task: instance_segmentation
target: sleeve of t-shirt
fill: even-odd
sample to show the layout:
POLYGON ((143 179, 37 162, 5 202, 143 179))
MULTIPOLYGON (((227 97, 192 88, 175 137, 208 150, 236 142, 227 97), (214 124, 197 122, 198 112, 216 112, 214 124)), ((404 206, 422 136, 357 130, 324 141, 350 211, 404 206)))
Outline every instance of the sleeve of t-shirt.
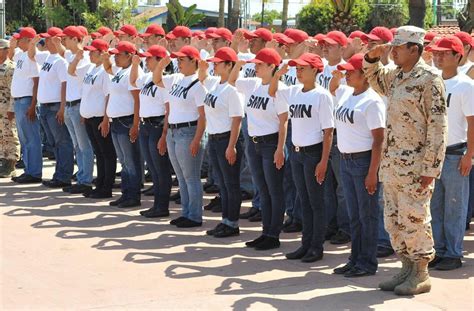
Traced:
POLYGON ((39 76, 39 68, 38 64, 27 57, 24 61, 28 63, 26 64, 25 64, 28 68, 28 77, 30 78, 34 78, 39 76))
POLYGON ((143 75, 137 78, 136 83, 135 83, 137 87, 141 89, 142 88, 144 87, 145 83, 150 76, 150 73, 146 73, 148 74, 143 74, 143 75))
POLYGON ((79 79, 83 80, 87 73, 91 68, 93 66, 95 66, 92 64, 88 64, 87 66, 77 67, 76 70, 76 75, 79 79))
POLYGON ((113 74, 114 75, 116 75, 121 69, 122 71, 122 68, 117 66, 114 64, 112 64, 111 70, 113 74))
POLYGON ((323 129, 334 128, 335 126, 333 108, 333 100, 331 94, 327 93, 328 94, 323 94, 320 96, 319 115, 320 121, 322 128, 323 129))
POLYGON ((276 100, 285 102, 288 106, 290 105, 289 100, 292 88, 288 87, 284 88, 278 88, 278 90, 276 93, 276 100))
POLYGON ((462 92, 463 96, 462 110, 463 114, 467 117, 474 116, 474 99, 473 101, 474 95, 474 82, 470 82, 472 83, 466 84, 467 88, 466 90, 462 92))
POLYGON ((353 92, 353 88, 350 87, 346 85, 341 84, 337 89, 335 93, 335 101, 338 102, 345 96, 353 92))
POLYGON ((220 77, 210 76, 208 76, 204 81, 204 85, 207 90, 212 90, 220 81, 220 77))
POLYGON ((58 78, 61 82, 66 82, 67 78, 67 63, 64 59, 60 59, 56 61, 55 65, 58 78))
POLYGON ((21 49, 17 47, 17 48, 14 49, 14 54, 12 60, 12 61, 16 63, 16 61, 17 63, 22 51, 21 49))
POLYGON ((162 77, 162 81, 164 85, 164 87, 167 91, 171 91, 170 90, 172 86, 175 82, 175 81, 178 77, 181 74, 173 74, 169 75, 166 75, 162 77))
POLYGON ((244 113, 244 100, 242 95, 238 93, 238 91, 234 88, 229 88, 225 95, 227 100, 229 101, 229 106, 228 104, 229 112, 229 117, 243 117, 244 113))
MULTIPOLYGON (((275 98, 274 101, 276 111, 278 115, 285 113, 287 113, 289 110, 289 106, 287 102, 283 100, 279 100, 278 98, 275 98)), ((285 85, 281 82, 279 82, 279 84, 278 89, 282 91, 283 93, 291 89, 285 85)))
POLYGON ((250 95, 254 91, 258 84, 259 80, 259 78, 238 78, 235 83, 235 86, 239 92, 240 92, 247 96, 250 95))
POLYGON ((50 54, 49 52, 45 51, 37 51, 35 57, 36 62, 41 66, 43 65, 47 58, 50 54))
MULTIPOLYGON (((137 83, 137 87, 131 85, 130 83, 130 79, 128 77, 128 90, 131 91, 135 90, 139 90, 142 88, 138 86, 138 85, 137 83)), ((144 76, 144 73, 140 66, 138 69, 138 79, 139 79, 144 76)))
POLYGON ((106 96, 110 94, 110 83, 111 83, 109 75, 104 69, 101 73, 102 88, 103 92, 106 96))
POLYGON ((383 99, 378 99, 370 102, 370 103, 365 111, 365 116, 368 128, 372 130, 380 128, 385 128, 385 106, 382 100, 383 99))
POLYGON ((200 107, 204 105, 204 100, 207 93, 206 89, 201 83, 197 83, 191 88, 189 96, 192 96, 192 100, 193 99, 196 106, 196 107, 200 107))

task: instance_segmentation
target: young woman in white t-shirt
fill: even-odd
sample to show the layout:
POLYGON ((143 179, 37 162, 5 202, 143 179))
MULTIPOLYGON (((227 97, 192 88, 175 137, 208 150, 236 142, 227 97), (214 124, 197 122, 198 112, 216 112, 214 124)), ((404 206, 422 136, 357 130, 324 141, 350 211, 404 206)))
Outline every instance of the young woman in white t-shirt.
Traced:
POLYGON ((342 274, 346 277, 358 277, 375 274, 378 265, 377 260, 377 246, 380 184, 378 180, 378 171, 381 157, 386 115, 385 106, 381 97, 371 88, 362 70, 363 54, 359 53, 351 57, 346 64, 342 64, 337 67, 338 71, 333 72, 333 80, 338 83, 344 75, 339 71, 344 69, 347 85, 336 85, 334 94, 336 98, 337 105, 335 114, 336 126, 338 133, 338 147, 341 154, 340 171, 345 199, 349 213, 351 233, 351 255, 347 264, 334 270, 334 274, 342 274))
POLYGON ((103 58, 107 55, 109 47, 107 42, 100 39, 95 39, 90 46, 85 46, 84 50, 89 51, 89 56, 91 64, 79 68, 77 67, 81 60, 83 55, 83 51, 78 51, 74 59, 70 64, 68 69, 69 75, 76 76, 82 81, 82 89, 80 111, 81 118, 84 118, 86 130, 92 145, 96 159, 97 167, 97 177, 94 190, 83 195, 90 198, 108 198, 112 197, 112 191, 116 173, 117 157, 110 132, 109 119, 106 113, 106 109, 109 98, 109 90, 110 78, 103 66, 103 58))
POLYGON ((243 152, 242 144, 239 137, 243 113, 243 99, 236 89, 228 83, 229 76, 238 59, 235 51, 229 47, 223 47, 217 50, 213 58, 200 62, 200 68, 199 72, 200 78, 208 91, 204 103, 208 138, 209 158, 219 185, 222 209, 222 222, 213 229, 206 233, 215 237, 226 237, 240 234, 238 224, 241 203, 240 178, 240 170, 243 152), (215 76, 208 76, 209 61, 213 63, 215 76))
POLYGON ((325 89, 316 83, 316 75, 323 70, 324 66, 321 58, 317 55, 309 53, 304 53, 299 58, 291 60, 276 73, 269 90, 270 96, 276 96, 276 100, 283 102, 289 107, 289 114, 292 124, 291 139, 292 143, 290 155, 293 179, 301 202, 303 227, 302 246, 295 251, 286 255, 287 258, 292 260, 299 259, 304 262, 313 262, 323 258, 323 246, 325 238, 326 216, 324 204, 324 189, 323 185, 326 175, 331 147, 334 124, 332 95, 325 89), (279 89, 277 81, 288 72, 288 65, 296 68, 296 76, 301 84, 292 86, 288 88, 279 89))
POLYGON ((132 67, 130 77, 130 85, 140 88, 140 104, 139 115, 141 119, 139 137, 141 152, 151 174, 153 183, 154 203, 150 209, 139 213, 147 218, 164 217, 169 215, 169 199, 172 185, 171 168, 171 164, 167 153, 162 155, 157 151, 158 142, 163 133, 163 127, 165 123, 166 110, 165 103, 165 90, 157 86, 153 83, 153 72, 160 60, 167 56, 167 52, 164 47, 156 45, 151 45, 146 52, 135 55, 132 60, 132 67), (141 57, 146 57, 146 67, 150 72, 139 77, 139 70, 141 61, 141 57))
POLYGON ((185 228, 202 226, 202 197, 203 193, 200 175, 204 152, 203 145, 203 136, 206 125, 204 106, 206 91, 205 87, 199 82, 197 71, 200 54, 196 48, 189 46, 184 46, 177 52, 172 53, 171 57, 178 60, 179 73, 163 76, 163 71, 170 62, 170 57, 164 58, 154 70, 153 80, 155 84, 166 89, 167 117, 163 133, 158 143, 159 151, 163 155, 167 148, 171 162, 179 182, 182 208, 182 215, 169 223, 180 228, 185 228))
MULTIPOLYGON (((263 48, 251 62, 256 64, 256 78, 238 78, 240 69, 246 63, 240 60, 236 63, 229 79, 229 83, 234 84, 239 92, 243 93, 245 97, 245 109, 248 126, 248 132, 251 139, 248 155, 249 164, 260 195, 260 200, 262 213, 263 231, 261 236, 254 240, 246 243, 247 247, 254 247, 258 250, 266 250, 280 247, 279 236, 283 223, 285 208, 283 185, 285 154, 284 148, 287 131, 288 109, 286 103, 277 101, 267 93, 274 74, 281 62, 281 56, 273 49, 263 48)), ((279 86, 284 89, 284 83, 279 86)))

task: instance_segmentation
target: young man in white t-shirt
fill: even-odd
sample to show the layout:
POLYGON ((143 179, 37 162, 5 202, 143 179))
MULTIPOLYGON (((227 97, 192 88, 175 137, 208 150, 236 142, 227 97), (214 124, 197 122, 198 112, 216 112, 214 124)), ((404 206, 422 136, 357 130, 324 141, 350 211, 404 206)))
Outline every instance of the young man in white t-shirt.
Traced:
POLYGON ((448 115, 448 140, 446 154, 440 179, 436 181, 431 204, 432 227, 436 253, 436 258, 428 265, 438 270, 452 270, 462 266, 464 227, 468 207, 469 193, 469 176, 472 166, 472 158, 474 154, 474 81, 459 71, 458 65, 465 52, 462 41, 454 36, 449 36, 439 40, 431 49, 433 52, 435 65, 442 70, 442 75, 446 88, 448 115))
POLYGON ((42 151, 40 131, 40 123, 36 113, 38 78, 39 73, 37 64, 29 59, 27 51, 30 43, 36 35, 36 31, 30 27, 25 27, 18 33, 12 36, 10 48, 10 57, 17 64, 13 76, 11 90, 11 94, 13 98, 16 122, 20 142, 23 153, 23 160, 25 165, 24 174, 18 177, 13 177, 12 180, 18 183, 37 183, 42 181, 42 151))
POLYGON ((62 30, 55 27, 50 27, 47 33, 43 33, 31 41, 28 52, 29 58, 40 66, 39 79, 37 98, 40 105, 40 115, 42 124, 49 142, 53 147, 56 160, 56 166, 53 178, 49 181, 43 181, 44 185, 51 188, 63 188, 71 185, 71 181, 73 170, 73 145, 68 131, 64 123, 64 112, 66 99, 67 62, 59 55, 61 43, 62 30), (45 38, 45 42, 47 51, 43 52, 37 52, 36 45, 41 37, 45 38))
POLYGON ((474 79, 474 64, 473 62, 469 60, 469 55, 474 46, 474 38, 470 35, 467 33, 462 31, 455 34, 455 36, 459 38, 462 41, 463 45, 464 54, 461 60, 458 65, 458 72, 461 73, 465 74, 471 78, 474 79))

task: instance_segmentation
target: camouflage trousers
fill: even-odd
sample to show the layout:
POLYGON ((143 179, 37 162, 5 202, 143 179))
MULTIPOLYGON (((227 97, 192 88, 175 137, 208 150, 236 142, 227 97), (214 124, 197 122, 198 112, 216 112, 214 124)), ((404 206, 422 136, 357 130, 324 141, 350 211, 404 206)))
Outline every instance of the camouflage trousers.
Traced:
POLYGON ((16 128, 15 121, 9 121, 7 115, 6 111, 2 111, 0 108, 0 159, 14 160, 17 161, 20 155, 19 142, 16 128))
POLYGON ((385 227, 390 236, 392 246, 397 253, 406 257, 413 261, 422 260, 420 259, 432 260, 435 254, 431 223, 430 202, 434 188, 434 183, 420 193, 417 192, 420 186, 419 182, 415 181, 407 184, 391 183, 384 182, 384 199, 385 203, 384 210, 384 215, 385 227))

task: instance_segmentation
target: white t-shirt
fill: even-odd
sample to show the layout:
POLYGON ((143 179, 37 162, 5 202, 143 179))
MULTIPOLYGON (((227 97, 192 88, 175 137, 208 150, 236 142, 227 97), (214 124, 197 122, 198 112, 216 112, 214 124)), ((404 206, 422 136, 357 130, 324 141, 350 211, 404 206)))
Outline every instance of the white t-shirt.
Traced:
POLYGON ((446 89, 448 112, 448 137, 447 146, 455 145, 460 143, 467 142, 467 131, 468 127, 466 117, 474 116, 474 81, 469 77, 464 74, 460 73, 452 78, 444 81, 446 89))
MULTIPOLYGON (((71 76, 68 72, 67 76, 66 99, 69 102, 81 99, 82 93, 82 79, 77 76, 71 76)), ((90 63, 89 54, 87 51, 82 55, 84 56, 78 64, 77 67, 79 69, 82 67, 90 67, 88 66, 90 63)), ((64 57, 68 65, 75 59, 75 55, 70 50, 66 50, 64 57)))
POLYGON ((163 82, 167 93, 166 96, 166 100, 169 104, 170 109, 168 119, 169 124, 177 124, 179 123, 196 121, 199 117, 198 107, 204 106, 204 100, 207 92, 204 86, 199 81, 189 88, 192 82, 198 78, 197 74, 189 76, 185 76, 179 73, 177 74, 168 75, 163 77, 163 82))
POLYGON ((105 112, 106 97, 109 93, 110 77, 102 65, 98 66, 94 64, 89 64, 89 65, 76 69, 76 75, 82 82, 82 89, 80 109, 80 115, 85 118, 99 117, 103 117, 105 112))
POLYGON ((39 72, 39 81, 37 97, 39 103, 52 103, 61 101, 61 83, 67 81, 67 62, 58 54, 49 54, 44 58, 43 54, 37 55, 36 59, 41 68, 39 72))
MULTIPOLYGON (((244 109, 247 116, 248 130, 250 136, 263 136, 279 132, 279 115, 288 112, 288 106, 284 101, 280 101, 270 96, 268 92, 269 84, 263 85, 260 78, 238 78, 235 85, 238 91, 244 94, 245 98, 245 105, 244 109)), ((279 82, 278 90, 282 90, 288 88, 281 82, 279 82)))
POLYGON ((371 131, 378 128, 385 128, 386 113, 386 109, 381 97, 371 88, 361 94, 354 96, 352 88, 341 85, 336 92, 336 97, 338 104, 335 114, 335 121, 338 134, 338 147, 341 153, 354 153, 372 150, 373 138, 371 131))
POLYGON ((38 77, 39 73, 39 69, 37 63, 32 61, 28 56, 28 53, 21 50, 17 48, 14 55, 13 60, 16 64, 12 79, 11 90, 11 96, 14 98, 29 96, 33 96, 33 78, 38 77))
POLYGON ((181 73, 180 72, 178 64, 178 60, 177 58, 173 58, 172 61, 173 74, 177 73, 181 73))
MULTIPOLYGON (((132 115, 134 114, 134 100, 131 91, 140 89, 130 85, 130 75, 131 65, 127 68, 112 67, 115 75, 111 78, 109 88, 110 95, 109 100, 107 107, 107 115, 112 118, 114 118, 132 115)), ((139 68, 139 77, 143 74, 142 70, 143 69, 139 68)))
MULTIPOLYGON (((317 75, 317 80, 318 84, 322 86, 326 89, 329 90, 329 84, 333 76, 332 73, 335 70, 337 70, 337 65, 341 64, 345 64, 345 61, 342 60, 339 64, 332 66, 328 65, 330 64, 325 64, 324 67, 323 71, 317 75)), ((344 77, 340 82, 342 84, 346 84, 345 79, 344 77)))
POLYGON ((204 101, 205 105, 204 105, 206 117, 206 128, 208 133, 211 134, 225 133, 231 130, 232 122, 232 117, 243 117, 244 113, 243 102, 243 97, 238 92, 236 88, 227 83, 220 83, 220 77, 208 77, 204 83, 205 86, 208 91, 204 101))
POLYGON ((136 82, 137 87, 141 88, 140 95, 140 105, 139 116, 143 118, 161 116, 165 115, 165 106, 164 95, 165 89, 161 88, 157 86, 153 83, 153 73, 150 72, 140 77, 136 82))
MULTIPOLYGON (((246 63, 242 68, 239 75, 240 78, 249 78, 256 77, 255 64, 253 63, 246 63)), ((251 53, 243 53, 239 52, 237 55, 238 59, 247 61, 255 58, 255 54, 251 53)))
POLYGON ((474 67, 474 63, 468 60, 464 65, 458 67, 458 73, 467 74, 469 70, 473 65, 474 67))
POLYGON ((315 88, 303 93, 301 85, 295 85, 286 89, 278 90, 277 95, 277 101, 281 101, 285 103, 289 106, 289 116, 291 120, 292 128, 292 141, 293 145, 301 147, 317 144, 323 142, 323 129, 334 128, 333 104, 331 94, 325 89, 319 85, 315 88))
MULTIPOLYGON (((288 72, 284 75, 283 76, 283 82, 288 86, 298 85, 302 84, 298 81, 297 77, 296 66, 289 66, 288 68, 288 72)), ((289 59, 285 59, 284 61, 283 59, 282 65, 285 64, 286 64, 290 61, 289 59)))

